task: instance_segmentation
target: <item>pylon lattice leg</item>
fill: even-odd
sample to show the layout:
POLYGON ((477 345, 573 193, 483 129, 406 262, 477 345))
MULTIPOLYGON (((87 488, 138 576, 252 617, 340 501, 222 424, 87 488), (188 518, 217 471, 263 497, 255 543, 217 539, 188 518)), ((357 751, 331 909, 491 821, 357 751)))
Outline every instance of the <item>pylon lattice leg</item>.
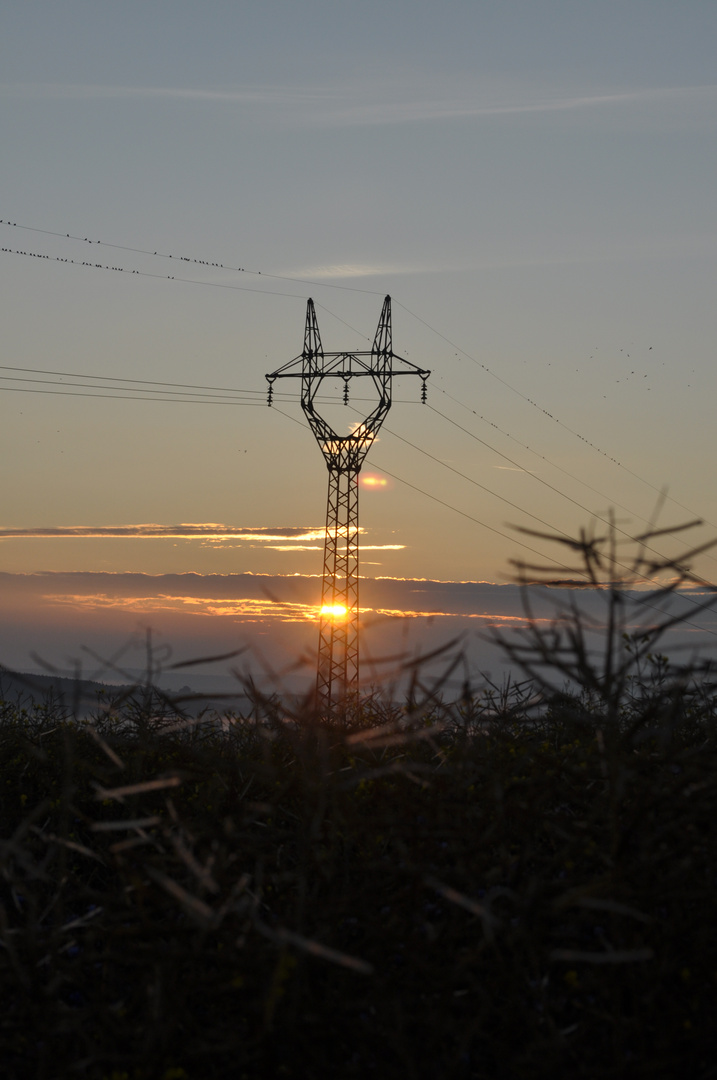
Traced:
POLYGON ((330 468, 326 524, 317 674, 317 706, 329 710, 358 691, 359 669, 358 621, 359 613, 358 520, 358 470, 330 468))

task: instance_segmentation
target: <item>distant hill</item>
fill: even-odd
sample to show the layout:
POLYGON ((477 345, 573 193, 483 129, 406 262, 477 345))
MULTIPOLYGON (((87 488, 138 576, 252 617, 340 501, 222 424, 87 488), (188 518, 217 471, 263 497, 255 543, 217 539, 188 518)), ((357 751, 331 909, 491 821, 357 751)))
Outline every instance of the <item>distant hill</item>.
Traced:
POLYGON ((132 691, 131 685, 120 686, 106 684, 98 681, 79 679, 50 674, 25 673, 3 670, 0 673, 0 699, 28 703, 41 703, 49 698, 60 701, 71 708, 77 705, 78 711, 85 712, 96 705, 101 697, 109 697, 132 691))
MULTIPOLYGON (((111 684, 98 681, 50 674, 24 673, 4 670, 0 670, 0 700, 16 702, 26 707, 35 703, 40 704, 51 699, 80 716, 89 716, 101 703, 131 694, 140 695, 143 689, 142 683, 128 684, 111 684)), ((170 700, 178 698, 178 706, 185 714, 196 715, 205 709, 228 710, 245 713, 251 705, 250 699, 244 694, 224 694, 219 689, 210 694, 198 692, 188 684, 174 689, 159 688, 170 700), (184 700, 196 694, 196 700, 184 700)))

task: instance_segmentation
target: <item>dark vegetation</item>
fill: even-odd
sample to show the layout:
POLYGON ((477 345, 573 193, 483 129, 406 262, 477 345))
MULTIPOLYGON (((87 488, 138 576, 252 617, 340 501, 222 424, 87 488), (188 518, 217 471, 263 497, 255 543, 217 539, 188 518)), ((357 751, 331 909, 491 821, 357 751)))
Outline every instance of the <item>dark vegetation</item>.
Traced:
POLYGON ((61 703, 1 705, 0 980, 0 1062, 7 1078, 95 1077, 110 1080, 237 1078, 711 1077, 716 1075, 717 693, 707 668, 668 662, 657 648, 670 616, 655 617, 653 602, 668 600, 676 580, 652 592, 637 613, 625 599, 625 582, 643 569, 641 550, 618 581, 616 551, 585 537, 575 546, 605 593, 606 619, 592 646, 579 610, 563 611, 547 632, 533 624, 519 642, 505 642, 530 673, 530 681, 471 690, 449 703, 417 674, 407 704, 370 698, 331 718, 286 711, 277 700, 256 699, 250 716, 189 719, 147 688, 118 702, 99 700, 92 722, 77 722, 61 703))

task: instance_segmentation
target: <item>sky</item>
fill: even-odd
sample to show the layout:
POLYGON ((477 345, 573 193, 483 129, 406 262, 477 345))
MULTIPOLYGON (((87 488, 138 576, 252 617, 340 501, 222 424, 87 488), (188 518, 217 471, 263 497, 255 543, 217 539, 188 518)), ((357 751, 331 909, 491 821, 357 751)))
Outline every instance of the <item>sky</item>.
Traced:
MULTIPOLYGON (((416 0, 234 3, 7 0, 0 43, 0 270, 3 301, 0 568, 6 582, 0 625, 8 665, 33 665, 32 653, 66 668, 106 625, 105 651, 151 627, 177 649, 226 648, 265 636, 267 660, 313 649, 328 474, 290 385, 265 408, 266 375, 301 353, 306 302, 312 296, 326 350, 364 349, 373 337, 385 294, 392 296, 394 351, 431 372, 425 406, 415 379, 395 380, 392 411, 368 457, 361 497, 361 563, 367 620, 378 611, 411 612, 415 646, 460 628, 473 635, 469 617, 513 611, 515 561, 563 561, 562 545, 517 530, 576 537, 582 527, 603 532, 612 509, 624 548, 655 518, 660 529, 699 519, 704 524, 654 543, 669 558, 717 536, 717 496, 712 479, 717 218, 717 8, 711 0, 639 0, 421 3, 416 0), (416 603, 416 581, 501 586, 482 607, 473 587, 438 589, 430 608, 416 603), (227 581, 237 601, 258 600, 247 575, 260 579, 268 610, 225 609, 227 581), (201 617, 175 576, 193 574, 204 581, 201 617), (298 621, 285 615, 294 588, 306 606, 298 621), (177 588, 173 617, 156 596, 177 588), (127 574, 137 583, 134 607, 126 602, 127 574)), ((369 406, 357 393, 330 414, 348 430, 369 406)), ((706 551, 693 564, 707 582, 717 579, 717 552, 706 551)))

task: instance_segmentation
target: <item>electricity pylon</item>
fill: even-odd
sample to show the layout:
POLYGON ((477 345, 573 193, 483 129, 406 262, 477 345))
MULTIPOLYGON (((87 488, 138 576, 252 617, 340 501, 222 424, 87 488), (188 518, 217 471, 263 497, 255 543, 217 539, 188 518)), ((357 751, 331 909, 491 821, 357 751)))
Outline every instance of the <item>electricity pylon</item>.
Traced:
POLYGON ((307 303, 303 354, 266 376, 269 383, 268 404, 272 404, 274 381, 281 378, 301 378, 301 405, 324 457, 329 472, 316 690, 317 708, 328 713, 357 694, 359 675, 359 553, 358 478, 365 458, 391 406, 392 378, 396 375, 417 375, 422 379, 421 400, 426 401, 426 381, 431 373, 397 356, 392 350, 391 298, 386 296, 371 351, 324 353, 312 298, 307 303), (350 381, 356 378, 370 379, 379 398, 373 411, 347 435, 338 435, 317 409, 317 395, 325 379, 342 380, 343 403, 348 406, 350 381))

